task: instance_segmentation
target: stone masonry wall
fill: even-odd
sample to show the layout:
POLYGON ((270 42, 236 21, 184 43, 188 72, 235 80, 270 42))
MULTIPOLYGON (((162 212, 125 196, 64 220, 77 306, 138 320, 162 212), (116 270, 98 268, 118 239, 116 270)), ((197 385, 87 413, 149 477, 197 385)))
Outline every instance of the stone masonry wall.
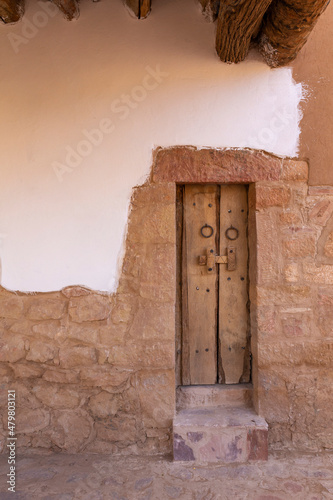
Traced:
POLYGON ((333 448, 333 371, 333 210, 333 187, 308 187, 305 178, 294 179, 289 177, 282 186, 260 183, 255 187, 256 208, 258 280, 256 293, 257 333, 257 370, 258 405, 260 413, 265 416, 270 425, 269 440, 276 447, 294 447, 298 449, 316 450, 333 448))
POLYGON ((0 338, 0 401, 3 414, 1 421, 1 446, 3 450, 6 433, 6 405, 7 389, 16 389, 18 449, 46 451, 124 453, 167 453, 171 451, 170 435, 175 403, 174 360, 175 257, 175 185, 137 188, 133 193, 126 252, 118 293, 110 296, 75 286, 66 288, 59 292, 43 294, 18 294, 1 289, 0 298, 1 333, 0 338))
POLYGON ((16 389, 18 450, 79 452, 153 454, 171 452, 171 427, 175 409, 175 326, 176 254, 175 205, 176 182, 249 183, 249 213, 251 321, 255 407, 269 422, 271 446, 318 450, 333 447, 333 406, 331 392, 333 380, 333 187, 307 187, 307 163, 283 159, 250 150, 198 150, 186 147, 157 150, 150 180, 133 192, 124 262, 117 293, 112 295, 103 294, 77 286, 68 287, 58 292, 43 294, 21 294, 0 289, 0 400, 3 417, 0 422, 2 449, 6 439, 6 389, 16 389))

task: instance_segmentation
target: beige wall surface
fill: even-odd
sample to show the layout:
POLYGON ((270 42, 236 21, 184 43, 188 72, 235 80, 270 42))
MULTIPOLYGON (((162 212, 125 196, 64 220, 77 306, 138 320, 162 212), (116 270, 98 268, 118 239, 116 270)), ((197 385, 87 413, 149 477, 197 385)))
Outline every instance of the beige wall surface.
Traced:
POLYGON ((333 45, 332 41, 333 27, 333 5, 332 2, 319 20, 307 43, 298 56, 293 64, 294 79, 307 85, 310 93, 307 101, 303 105, 304 116, 301 125, 300 149, 299 156, 310 160, 310 185, 320 185, 324 184, 333 185, 333 170, 332 166, 333 154, 333 144, 332 140, 333 130, 333 45))
POLYGON ((51 2, 28 2, 23 19, 17 24, 0 26, 0 61, 6 62, 6 69, 0 72, 0 126, 1 144, 0 233, 1 285, 11 290, 48 292, 73 284, 81 284, 96 290, 115 291, 120 274, 131 192, 134 186, 142 184, 150 172, 153 151, 157 146, 184 145, 219 148, 234 147, 262 149, 281 156, 296 156, 299 136, 299 104, 303 85, 294 83, 291 68, 280 68, 273 71, 258 58, 253 57, 238 65, 222 64, 214 50, 215 26, 204 19, 198 3, 191 0, 165 0, 154 3, 152 14, 144 21, 133 20, 120 1, 82 2, 80 19, 68 23, 51 2))

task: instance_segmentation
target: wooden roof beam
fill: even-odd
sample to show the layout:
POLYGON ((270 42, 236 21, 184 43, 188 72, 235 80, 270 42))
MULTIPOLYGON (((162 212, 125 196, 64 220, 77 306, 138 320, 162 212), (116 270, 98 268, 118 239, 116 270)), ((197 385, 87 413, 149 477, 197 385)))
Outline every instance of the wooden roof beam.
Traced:
POLYGON ((228 63, 237 63, 243 61, 247 55, 250 47, 251 39, 257 35, 265 13, 273 0, 221 0, 218 14, 216 40, 216 50, 221 60, 228 63))
POLYGON ((260 50, 267 64, 272 67, 277 67, 285 65, 295 59, 298 53, 305 43, 317 20, 329 3, 329 0, 275 0, 268 10, 259 34, 259 44, 260 50))
POLYGON ((125 0, 126 4, 135 15, 138 19, 142 19, 146 18, 149 14, 151 10, 151 0, 125 0))
POLYGON ((199 0, 200 3, 202 8, 202 11, 205 17, 210 21, 214 21, 217 19, 219 10, 220 2, 220 0, 199 0))
POLYGON ((16 0, 0 0, 0 19, 5 23, 13 23, 18 21, 22 16, 24 12, 24 8, 23 3, 16 0))
POLYGON ((80 14, 78 2, 77 0, 52 0, 52 4, 53 3, 58 7, 68 20, 76 19, 78 18, 80 14))

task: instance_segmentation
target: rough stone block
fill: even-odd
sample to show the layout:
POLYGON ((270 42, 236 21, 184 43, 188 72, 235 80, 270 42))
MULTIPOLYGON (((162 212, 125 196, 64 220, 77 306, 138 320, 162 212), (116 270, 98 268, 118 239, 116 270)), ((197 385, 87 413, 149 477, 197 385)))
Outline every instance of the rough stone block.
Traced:
POLYGON ((34 341, 30 343, 30 348, 27 354, 26 358, 28 361, 32 361, 38 363, 44 363, 55 359, 58 353, 58 349, 54 346, 45 344, 45 343, 34 341))
POLYGON ((82 386, 100 387, 109 392, 114 393, 118 393, 122 392, 129 384, 131 372, 128 368, 124 370, 119 370, 109 367, 104 367, 98 366, 96 367, 88 367, 80 371, 80 378, 82 386))
POLYGON ((175 300, 175 293, 174 291, 176 287, 175 282, 176 254, 174 245, 165 244, 167 245, 152 245, 147 249, 147 253, 141 268, 140 277, 140 295, 156 302, 156 292, 171 300, 175 300))
POLYGON ((230 407, 251 407, 252 403, 253 389, 252 384, 233 384, 231 385, 219 384, 214 385, 196 386, 181 386, 177 387, 177 411, 181 410, 195 408, 204 408, 217 406, 230 407))
POLYGON ((93 293, 93 291, 87 288, 80 286, 69 286, 62 289, 61 292, 66 298, 69 298, 82 296, 86 296, 92 293, 93 293))
POLYGON ((76 409, 75 411, 67 410, 57 411, 56 410, 52 416, 51 427, 48 433, 53 444, 67 452, 72 453, 77 453, 83 451, 86 447, 90 440, 91 433, 93 432, 93 421, 89 414, 83 410, 76 409))
POLYGON ((6 296, 0 297, 0 318, 10 318, 17 319, 21 317, 23 313, 23 302, 22 297, 15 294, 10 295, 12 296, 6 296))
POLYGON ((73 367, 91 365, 97 363, 97 356, 96 349, 89 347, 62 347, 59 353, 60 365, 65 368, 71 368, 73 367))
POLYGON ((333 266, 329 265, 316 266, 316 265, 312 263, 304 262, 303 266, 304 272, 304 277, 306 281, 314 283, 323 284, 328 284, 333 285, 333 266))
POLYGON ((257 244, 256 252, 257 266, 257 281, 258 285, 265 283, 271 283, 278 280, 280 272, 279 268, 280 252, 279 245, 277 245, 277 228, 274 214, 268 213, 257 213, 256 216, 257 244))
POLYGON ((271 306, 273 303, 275 306, 284 305, 306 306, 311 305, 311 293, 312 291, 310 286, 294 285, 278 285, 274 287, 269 286, 265 286, 258 287, 257 296, 257 306, 271 306))
POLYGON ((16 397, 19 402, 22 409, 25 408, 33 409, 34 410, 43 407, 41 403, 35 396, 32 390, 34 382, 31 380, 18 380, 12 383, 12 388, 16 390, 16 397))
POLYGON ((125 368, 137 369, 150 367, 151 368, 173 368, 175 364, 175 360, 174 343, 170 343, 160 342, 156 341, 145 344, 129 343, 124 346, 114 346, 110 348, 110 354, 108 358, 109 363, 115 366, 125 368))
POLYGON ((213 408, 183 410, 175 417, 173 426, 174 438, 174 461, 186 461, 232 463, 244 463, 250 460, 268 460, 268 426, 264 419, 260 417, 250 408, 222 408, 217 407, 213 408))
POLYGON ((33 392, 39 401, 40 401, 45 405, 53 409, 72 409, 77 407, 80 402, 80 398, 78 392, 72 389, 59 387, 53 384, 41 382, 33 387, 33 392))
POLYGON ((17 335, 2 334, 0 338, 0 362, 9 362, 13 363, 18 361, 22 359, 26 356, 25 343, 25 339, 17 335))
POLYGON ((49 412, 45 410, 40 408, 36 409, 30 409, 19 405, 16 416, 16 432, 19 434, 34 434, 44 429, 49 426, 50 420, 50 416, 49 412))
MULTIPOLYGON (((13 372, 12 368, 7 364, 9 363, 4 363, 0 362, 0 379, 4 385, 10 382, 13 378, 13 372)), ((6 402, 4 398, 2 402, 0 396, 0 405, 7 403, 6 402)), ((1 418, 0 421, 1 423, 1 418)))
POLYGON ((32 327, 33 323, 29 320, 23 319, 19 319, 18 321, 14 321, 9 328, 9 332, 15 335, 24 336, 29 336, 33 335, 32 331, 32 327))
POLYGON ((296 317, 292 315, 285 315, 282 319, 282 333, 285 337, 293 339, 308 337, 312 335, 313 337, 313 329, 308 316, 296 317))
POLYGON ((284 373, 274 369, 271 367, 259 370, 258 375, 259 407, 261 416, 263 414, 270 425, 272 422, 279 423, 283 423, 287 424, 289 422, 290 402, 290 397, 284 377, 284 373))
POLYGON ((97 438, 102 440, 114 442, 119 443, 123 446, 129 443, 135 443, 137 439, 138 432, 136 428, 136 420, 127 416, 117 416, 113 418, 106 421, 100 422, 95 423, 95 429, 97 433, 97 438))
POLYGON ((62 326, 60 321, 51 320, 49 321, 43 321, 37 324, 32 326, 32 332, 37 336, 45 337, 49 339, 56 340, 66 336, 66 327, 62 326))
POLYGON ((257 321, 258 335, 260 339, 270 339, 278 334, 277 313, 275 307, 271 306, 262 307, 258 308, 257 313, 257 321))
POLYGON ((333 196, 333 186, 309 186, 308 192, 309 194, 309 196, 333 196))
POLYGON ((323 248, 324 254, 325 256, 331 258, 333 257, 333 232, 331 232, 328 236, 324 245, 324 250, 323 248))
POLYGON ((111 325, 101 327, 99 330, 99 334, 100 344, 106 348, 110 347, 116 344, 124 344, 125 339, 127 335, 128 325, 124 323, 117 325, 109 324, 111 325))
POLYGON ((319 305, 316 310, 317 316, 317 324, 320 332, 323 337, 329 338, 333 338, 333 309, 331 305, 327 306, 319 305))
POLYGON ((262 181, 279 180, 281 171, 282 160, 262 152, 249 150, 227 149, 220 150, 204 149, 198 150, 192 147, 173 147, 175 148, 160 149, 156 152, 153 173, 153 182, 204 183, 223 183, 227 182, 232 183, 246 183, 262 181))
POLYGON ((172 181, 171 183, 157 184, 153 184, 141 186, 134 188, 131 200, 131 205, 134 207, 139 207, 155 205, 163 205, 174 204, 176 194, 175 185, 172 181))
POLYGON ((299 267, 298 263, 292 263, 285 266, 283 272, 285 281, 288 283, 297 283, 299 280, 300 276, 299 267))
POLYGON ((291 181, 308 181, 308 163, 305 161, 298 161, 287 159, 283 159, 282 163, 282 167, 281 180, 286 181, 284 180, 291 181))
POLYGON ((82 323, 84 324, 76 323, 71 323, 68 328, 68 332, 66 336, 69 339, 73 341, 77 341, 81 343, 91 344, 95 346, 99 341, 99 329, 97 323, 82 323))
POLYGON ((328 306, 333 307, 333 287, 320 287, 318 290, 318 295, 317 302, 319 306, 328 306))
POLYGON ((31 299, 30 304, 26 316, 28 319, 37 320, 56 319, 60 319, 65 313, 66 305, 66 301, 59 299, 47 298, 42 296, 38 296, 40 297, 31 299))
POLYGON ((306 209, 307 201, 308 187, 307 183, 289 183, 290 188, 291 186, 292 196, 292 205, 298 207, 304 212, 306 209))
POLYGON ((160 305, 156 306, 152 305, 141 304, 136 313, 131 327, 129 331, 129 338, 146 341, 152 340, 169 341, 172 343, 175 335, 175 308, 174 304, 166 305, 160 305))
POLYGON ((89 321, 99 321, 107 319, 109 316, 111 311, 110 298, 109 296, 94 294, 85 296, 72 298, 69 303, 69 315, 72 321, 79 323, 89 321))
POLYGON ((57 384, 77 384, 79 380, 79 376, 78 373, 70 371, 63 370, 59 370, 59 368, 55 369, 49 369, 45 371, 42 378, 47 382, 49 382, 57 384))
POLYGON ((136 381, 136 388, 138 392, 140 401, 140 405, 143 415, 143 422, 146 427, 170 427, 171 425, 175 410, 175 386, 174 373, 172 370, 164 371, 151 371, 145 370, 138 373, 136 381))
POLYGON ((92 414, 96 417, 100 418, 104 418, 113 417, 118 411, 121 406, 121 402, 119 396, 116 396, 105 391, 101 391, 96 395, 91 396, 89 400, 88 407, 92 414))
POLYGON ((128 237, 127 237, 130 242, 141 243, 175 243, 176 232, 175 231, 175 205, 163 205, 161 206, 157 206, 154 210, 150 207, 132 209, 130 216, 128 237))
POLYGON ((283 210, 279 215, 279 218, 281 225, 285 225, 290 226, 289 229, 290 229, 294 226, 302 226, 303 222, 301 213, 293 208, 283 210))
POLYGON ((119 297, 115 305, 112 310, 111 319, 112 323, 116 325, 118 325, 122 323, 129 323, 130 320, 132 316, 132 311, 131 298, 129 297, 125 297, 121 299, 119 297))
POLYGON ((316 198, 308 200, 308 222, 317 224, 321 226, 325 225, 331 216, 333 212, 333 199, 328 199, 325 197, 319 200, 316 198))
POLYGON ((290 258, 305 257, 310 256, 314 257, 316 253, 316 245, 317 239, 315 235, 298 235, 291 238, 285 239, 283 242, 283 251, 286 257, 290 258))
POLYGON ((273 186, 262 184, 258 184, 256 187, 256 207, 258 210, 271 207, 283 207, 287 206, 290 202, 291 198, 291 193, 290 189, 284 186, 273 186))
POLYGON ((41 377, 44 371, 43 367, 40 366, 36 364, 28 363, 16 363, 12 365, 12 368, 14 372, 15 378, 33 378, 33 379, 41 377))
POLYGON ((285 342, 276 343, 272 345, 266 344, 259 345, 259 353, 258 366, 263 368, 276 365, 287 366, 300 366, 304 365, 321 367, 320 366, 333 367, 333 340, 328 340, 326 341, 320 340, 315 341, 285 342))
MULTIPOLYGON (((276 448, 277 449, 283 449, 287 447, 293 448, 292 437, 293 434, 289 426, 284 423, 281 424, 277 423, 270 423, 269 428, 268 438, 269 446, 272 449, 276 448)), ((319 496, 318 499, 319 500, 319 496)))

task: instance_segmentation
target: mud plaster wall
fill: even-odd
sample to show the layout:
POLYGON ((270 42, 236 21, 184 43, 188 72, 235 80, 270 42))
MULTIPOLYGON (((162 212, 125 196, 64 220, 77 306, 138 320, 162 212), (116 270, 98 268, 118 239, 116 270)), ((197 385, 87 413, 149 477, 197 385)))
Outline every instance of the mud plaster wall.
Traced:
POLYGON ((302 104, 303 118, 301 128, 299 157, 309 159, 310 170, 309 183, 313 185, 333 185, 333 171, 332 167, 333 149, 332 139, 333 131, 333 67, 332 63, 333 57, 332 29, 333 23, 333 4, 331 3, 316 25, 306 44, 292 65, 294 79, 298 82, 302 81, 308 88, 310 98, 302 104))
MULTIPOLYGON (((221 151, 174 148, 157 152, 151 179, 133 192, 125 257, 117 294, 106 295, 80 287, 68 287, 59 292, 29 295, 1 290, 0 300, 1 322, 1 410, 5 410, 6 387, 17 389, 17 428, 19 449, 39 451, 134 453, 142 454, 166 453, 171 451, 171 426, 175 408, 175 292, 176 288, 175 209, 176 182, 250 183, 250 230, 251 234, 250 288, 254 392, 256 409, 270 424, 270 446, 317 450, 333 447, 332 377, 333 275, 333 191, 330 187, 307 187, 308 164, 250 151, 229 150, 221 151)), ((2 445, 7 434, 3 417, 2 445)))
POLYGON ((2 269, 1 285, 11 290, 50 292, 76 283, 101 291, 114 292, 117 288, 123 254, 129 203, 133 187, 143 183, 149 174, 153 149, 158 146, 188 145, 217 147, 247 147, 264 149, 278 155, 296 156, 299 133, 299 104, 303 86, 294 82, 291 68, 270 69, 254 52, 240 65, 222 64, 215 52, 215 25, 206 21, 201 12, 200 3, 194 0, 157 0, 150 16, 142 22, 132 18, 120 1, 82 2, 80 18, 69 23, 50 1, 26 1, 25 17, 15 25, 0 25, 0 61, 7 61, 5 77, 0 79, 1 112, 0 119, 1 150, 0 225, 0 254, 2 269))

